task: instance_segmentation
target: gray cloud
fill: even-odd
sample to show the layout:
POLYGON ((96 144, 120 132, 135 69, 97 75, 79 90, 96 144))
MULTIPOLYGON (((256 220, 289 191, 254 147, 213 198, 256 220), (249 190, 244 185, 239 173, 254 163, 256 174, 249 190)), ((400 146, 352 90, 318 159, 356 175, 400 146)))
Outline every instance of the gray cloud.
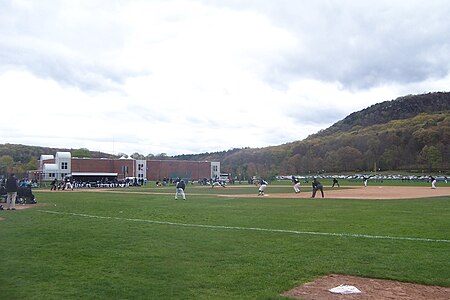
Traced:
POLYGON ((333 82, 340 82, 346 89, 365 89, 389 83, 413 83, 425 80, 446 77, 450 72, 450 12, 448 2, 443 0, 419 1, 294 1, 287 0, 273 1, 254 1, 204 1, 206 3, 238 10, 253 10, 265 15, 276 25, 292 33, 298 40, 299 46, 288 53, 282 53, 284 59, 276 61, 274 65, 267 68, 269 73, 264 77, 281 88, 288 82, 297 78, 309 78, 333 82))
POLYGON ((115 67, 112 65, 104 64, 88 60, 72 53, 63 53, 50 48, 46 49, 40 49, 34 45, 12 45, 0 41, 0 56, 2 60, 0 67, 0 71, 4 71, 17 68, 28 70, 37 77, 54 80, 62 85, 74 86, 86 91, 102 91, 115 90, 119 89, 121 84, 128 78, 146 74, 146 72, 141 71, 139 72, 115 67))
MULTIPOLYGON (((129 69, 124 66, 117 66, 114 61, 109 60, 110 54, 121 47, 126 33, 126 27, 122 26, 115 21, 107 18, 105 13, 106 19, 97 19, 97 23, 92 23, 93 19, 99 12, 95 10, 95 1, 91 4, 93 9, 84 20, 81 16, 71 19, 67 12, 67 8, 63 7, 63 3, 56 3, 43 1, 38 3, 25 2, 21 5, 10 2, 0 4, 0 34, 2 38, 0 42, 0 71, 18 68, 28 70, 37 77, 54 80, 62 85, 74 86, 80 89, 88 91, 104 91, 119 89, 120 85, 128 78, 145 74, 146 72, 129 69)), ((107 8, 103 7, 102 10, 110 10, 114 5, 107 8)))
POLYGON ((328 124, 333 123, 341 119, 346 116, 346 112, 340 110, 335 107, 324 107, 318 106, 316 107, 312 107, 308 109, 304 109, 292 110, 286 113, 286 116, 292 118, 295 123, 307 125, 313 125, 320 126, 324 124, 328 124))

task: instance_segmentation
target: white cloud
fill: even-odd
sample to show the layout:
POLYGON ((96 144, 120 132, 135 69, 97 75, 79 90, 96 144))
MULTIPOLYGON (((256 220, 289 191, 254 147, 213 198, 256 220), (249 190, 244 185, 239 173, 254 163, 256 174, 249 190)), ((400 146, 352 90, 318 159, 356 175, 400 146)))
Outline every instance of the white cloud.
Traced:
POLYGON ((303 2, 290 0, 278 1, 139 1, 25 1, 0 3, 0 96, 3 110, 10 112, 0 119, 0 143, 15 143, 56 147, 78 148, 82 147, 106 152, 182 154, 219 151, 241 147, 263 147, 298 140, 327 127, 351 113, 377 103, 404 95, 449 89, 450 78, 450 23, 447 19, 450 8, 446 1, 390 1, 359 2, 349 1, 325 1, 303 2))

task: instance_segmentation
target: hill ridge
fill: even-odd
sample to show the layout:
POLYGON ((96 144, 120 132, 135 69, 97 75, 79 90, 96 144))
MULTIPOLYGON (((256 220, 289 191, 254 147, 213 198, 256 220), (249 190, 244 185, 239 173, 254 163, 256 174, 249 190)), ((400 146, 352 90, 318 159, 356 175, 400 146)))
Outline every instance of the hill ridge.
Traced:
POLYGON ((367 108, 361 110, 350 114, 346 117, 327 128, 309 136, 310 138, 323 137, 332 134, 338 131, 347 131, 356 126, 360 126, 365 127, 376 124, 383 124, 393 120, 405 119, 413 117, 420 113, 443 112, 450 111, 450 92, 436 92, 424 94, 404 96, 372 105, 367 108))

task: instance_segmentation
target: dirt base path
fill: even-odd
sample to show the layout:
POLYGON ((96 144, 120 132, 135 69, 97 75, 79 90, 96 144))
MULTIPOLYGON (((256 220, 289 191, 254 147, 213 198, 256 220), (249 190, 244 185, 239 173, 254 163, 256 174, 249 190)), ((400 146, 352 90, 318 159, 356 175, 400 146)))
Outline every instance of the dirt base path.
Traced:
MULTIPOLYGON (((349 199, 399 199, 422 198, 445 196, 450 196, 450 186, 444 186, 433 189, 429 187, 399 186, 348 186, 341 188, 332 188, 329 186, 325 186, 326 190, 324 192, 326 198, 349 199)), ((309 186, 303 188, 300 193, 297 194, 292 191, 292 193, 270 193, 270 185, 266 191, 265 197, 280 198, 311 198, 311 191, 309 186)), ((221 194, 217 196, 232 197, 258 197, 257 188, 255 188, 255 194, 221 194)), ((320 190, 316 195, 316 198, 321 198, 320 190)), ((226 188, 230 188, 238 187, 240 186, 230 186, 226 188)))
MULTIPOLYGON (((442 187, 434 189, 426 187, 415 187, 393 186, 370 186, 366 187, 360 187, 338 188, 329 189, 324 191, 325 198, 350 199, 399 199, 422 198, 445 196, 450 196, 450 187, 442 187)), ((263 197, 280 198, 311 198, 311 191, 303 191, 297 194, 293 193, 270 193, 270 189, 268 187, 268 191, 263 197)), ((221 195, 219 196, 232 197, 260 197, 256 193, 251 195, 247 194, 233 195, 221 195)), ((316 198, 321 198, 320 190, 316 195, 316 198)))

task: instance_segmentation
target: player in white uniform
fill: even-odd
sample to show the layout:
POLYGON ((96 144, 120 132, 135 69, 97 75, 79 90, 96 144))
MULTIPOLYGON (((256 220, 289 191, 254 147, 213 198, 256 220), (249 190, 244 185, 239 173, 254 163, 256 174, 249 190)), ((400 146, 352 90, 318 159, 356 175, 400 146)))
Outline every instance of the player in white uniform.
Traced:
POLYGON ((259 182, 259 185, 258 196, 264 196, 264 193, 268 183, 262 178, 261 178, 259 182))
POLYGON ((300 181, 297 177, 293 176, 292 175, 292 180, 294 184, 293 188, 294 188, 295 193, 300 193, 300 181))
POLYGON ((184 180, 181 180, 176 183, 176 189, 175 200, 178 200, 178 194, 181 193, 182 199, 185 200, 186 200, 185 192, 184 191, 186 186, 184 180))
POLYGON ((436 182, 437 182, 436 178, 430 175, 429 177, 429 181, 430 181, 432 185, 432 189, 435 189, 436 187, 436 182))

